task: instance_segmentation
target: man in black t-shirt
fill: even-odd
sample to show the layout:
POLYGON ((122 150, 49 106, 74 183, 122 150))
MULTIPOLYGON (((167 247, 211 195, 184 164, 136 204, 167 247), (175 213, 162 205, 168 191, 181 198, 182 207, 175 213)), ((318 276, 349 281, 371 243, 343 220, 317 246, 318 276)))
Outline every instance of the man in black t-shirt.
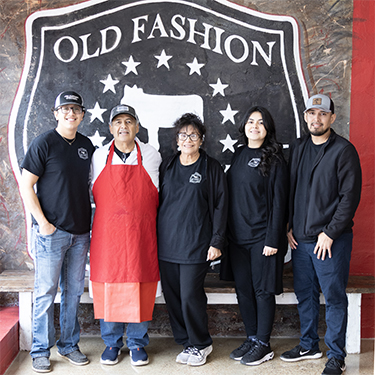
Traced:
POLYGON ((282 360, 292 362, 308 359, 316 359, 323 356, 319 348, 319 337, 317 332, 319 320, 319 294, 321 288, 326 302, 326 321, 327 327, 325 342, 329 349, 327 353, 328 360, 322 374, 341 374, 345 369, 345 351, 348 302, 345 289, 348 281, 353 233, 352 235, 353 218, 359 203, 361 190, 361 169, 358 155, 354 146, 348 141, 335 133, 331 126, 336 118, 333 101, 328 96, 317 94, 308 99, 304 116, 310 135, 297 139, 291 148, 290 159, 290 176, 289 225, 288 240, 292 250, 294 288, 298 301, 298 308, 301 326, 301 336, 299 345, 281 355, 282 360))
POLYGON ((31 144, 21 165, 22 171, 20 190, 25 206, 32 215, 33 224, 32 228, 31 251, 35 264, 35 275, 33 321, 33 341, 30 353, 33 359, 32 367, 35 372, 51 372, 50 360, 50 348, 55 344, 54 329, 54 301, 60 279, 61 298, 60 315, 61 336, 57 342, 58 354, 76 365, 84 365, 89 362, 86 356, 80 352, 78 345, 80 329, 77 317, 79 302, 84 289, 85 268, 90 237, 91 206, 89 192, 89 180, 91 157, 94 151, 94 147, 88 138, 77 132, 77 128, 83 119, 85 110, 81 96, 73 91, 64 91, 57 96, 54 109, 54 115, 57 122, 57 127, 38 136, 31 144))

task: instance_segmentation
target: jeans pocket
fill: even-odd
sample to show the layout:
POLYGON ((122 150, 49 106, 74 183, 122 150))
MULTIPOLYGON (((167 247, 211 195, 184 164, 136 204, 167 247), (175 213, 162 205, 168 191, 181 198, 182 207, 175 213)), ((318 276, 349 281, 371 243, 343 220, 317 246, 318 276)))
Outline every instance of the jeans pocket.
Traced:
POLYGON ((42 253, 49 254, 60 254, 63 250, 65 248, 69 246, 69 234, 63 231, 56 228, 53 233, 47 235, 43 235, 38 232, 36 238, 36 246, 37 246, 36 250, 38 255, 41 255, 42 253))
POLYGON ((38 229, 36 233, 37 233, 37 236, 44 238, 52 237, 53 236, 57 233, 58 230, 55 226, 55 230, 50 234, 46 235, 44 235, 39 232, 39 227, 38 229))

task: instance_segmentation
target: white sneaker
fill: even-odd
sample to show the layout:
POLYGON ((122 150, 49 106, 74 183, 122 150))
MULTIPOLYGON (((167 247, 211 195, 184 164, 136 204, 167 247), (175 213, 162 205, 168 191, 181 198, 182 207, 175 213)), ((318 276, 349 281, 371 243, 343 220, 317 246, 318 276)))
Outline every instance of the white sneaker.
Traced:
POLYGON ((194 347, 190 346, 186 348, 183 351, 177 355, 176 360, 177 363, 186 364, 193 348, 194 347))
POLYGON ((206 363, 207 356, 211 353, 213 349, 212 345, 200 350, 194 347, 191 348, 190 356, 189 356, 187 361, 187 365, 194 366, 198 366, 202 365, 206 363))

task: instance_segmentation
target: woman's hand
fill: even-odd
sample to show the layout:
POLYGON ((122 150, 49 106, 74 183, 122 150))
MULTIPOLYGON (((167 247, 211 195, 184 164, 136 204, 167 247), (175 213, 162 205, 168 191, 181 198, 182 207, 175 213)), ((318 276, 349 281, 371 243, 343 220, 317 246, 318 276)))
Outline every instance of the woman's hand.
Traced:
POLYGON ((222 255, 221 250, 217 249, 217 248, 210 246, 210 247, 207 254, 207 261, 212 261, 216 259, 222 255))
POLYGON ((288 242, 291 249, 294 250, 297 248, 298 244, 298 243, 295 239, 293 235, 293 232, 291 228, 287 233, 288 242))
POLYGON ((263 253, 263 255, 267 256, 271 256, 276 254, 278 250, 277 248, 273 248, 268 246, 264 246, 263 253))

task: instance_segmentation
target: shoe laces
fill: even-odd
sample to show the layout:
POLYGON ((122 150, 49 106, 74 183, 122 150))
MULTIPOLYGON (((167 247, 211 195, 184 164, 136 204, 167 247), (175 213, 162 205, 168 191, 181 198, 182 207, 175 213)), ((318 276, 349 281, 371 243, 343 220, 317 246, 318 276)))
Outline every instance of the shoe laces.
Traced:
POLYGON ((190 350, 190 354, 197 356, 202 356, 202 355, 199 349, 195 347, 191 347, 190 350))
POLYGON ((242 343, 238 349, 240 350, 247 346, 252 344, 253 342, 255 345, 255 341, 251 339, 248 339, 242 343))

